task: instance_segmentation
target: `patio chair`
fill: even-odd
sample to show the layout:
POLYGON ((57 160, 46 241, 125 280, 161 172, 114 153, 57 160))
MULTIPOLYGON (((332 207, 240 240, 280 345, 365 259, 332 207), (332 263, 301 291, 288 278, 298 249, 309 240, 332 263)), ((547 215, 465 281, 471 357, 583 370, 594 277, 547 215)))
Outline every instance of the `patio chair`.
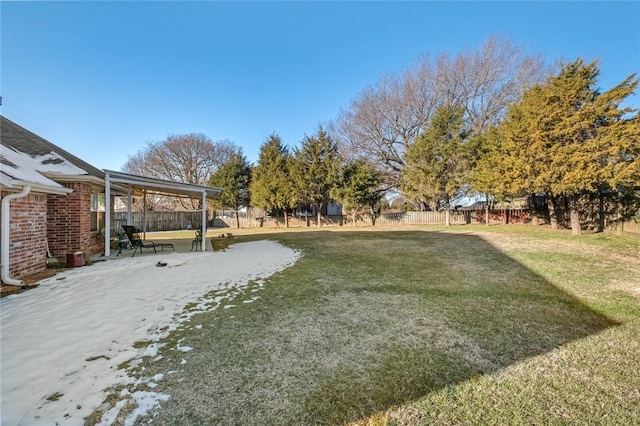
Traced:
POLYGON ((116 256, 118 256, 121 254, 123 249, 132 249, 133 247, 130 242, 125 232, 118 233, 112 230, 111 233, 111 248, 119 250, 116 256))
POLYGON ((128 225, 122 225, 124 230, 127 235, 129 241, 134 250, 132 257, 134 256, 139 249, 141 253, 143 248, 153 248, 155 254, 157 252, 156 248, 160 247, 163 252, 165 247, 169 247, 175 251, 174 245, 170 243, 157 243, 153 241, 143 240, 134 226, 128 225))
POLYGON ((201 249, 202 241, 202 234, 201 230, 196 230, 195 233, 195 237, 192 241, 191 251, 198 251, 201 249))

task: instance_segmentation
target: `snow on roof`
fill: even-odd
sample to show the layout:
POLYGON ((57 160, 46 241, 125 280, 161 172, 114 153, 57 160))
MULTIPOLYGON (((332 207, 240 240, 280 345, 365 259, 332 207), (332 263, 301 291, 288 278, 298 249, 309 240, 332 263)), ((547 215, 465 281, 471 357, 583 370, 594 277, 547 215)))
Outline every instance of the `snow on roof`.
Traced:
POLYGON ((486 200, 485 194, 471 194, 467 195, 462 195, 458 197, 454 198, 450 201, 451 206, 456 208, 461 207, 468 207, 473 205, 477 203, 484 203, 486 200))
POLYGON ((87 175, 86 171, 74 165, 61 156, 54 152, 41 156, 31 156, 38 165, 38 171, 46 173, 52 173, 66 175, 87 175))
POLYGON ((45 176, 45 174, 67 176, 87 175, 86 171, 72 164, 61 156, 54 152, 45 155, 35 156, 22 153, 12 148, 3 146, 3 148, 0 152, 0 173, 10 178, 10 180, 61 188, 61 185, 45 176))
POLYGON ((26 154, 36 159, 40 159, 42 167, 52 167, 54 170, 41 170, 46 173, 56 173, 76 175, 96 177, 104 180, 104 173, 90 164, 68 152, 47 140, 17 124, 0 114, 0 143, 2 150, 10 148, 17 152, 26 154), (67 167, 68 164, 75 165, 78 169, 72 170, 67 167))

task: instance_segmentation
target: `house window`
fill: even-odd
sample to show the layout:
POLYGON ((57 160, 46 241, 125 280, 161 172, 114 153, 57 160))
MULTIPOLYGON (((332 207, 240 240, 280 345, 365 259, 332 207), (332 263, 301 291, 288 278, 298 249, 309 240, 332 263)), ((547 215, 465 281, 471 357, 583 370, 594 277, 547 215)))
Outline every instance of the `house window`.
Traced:
POLYGON ((99 231, 104 228, 105 222, 105 194, 93 190, 91 200, 91 231, 99 231))

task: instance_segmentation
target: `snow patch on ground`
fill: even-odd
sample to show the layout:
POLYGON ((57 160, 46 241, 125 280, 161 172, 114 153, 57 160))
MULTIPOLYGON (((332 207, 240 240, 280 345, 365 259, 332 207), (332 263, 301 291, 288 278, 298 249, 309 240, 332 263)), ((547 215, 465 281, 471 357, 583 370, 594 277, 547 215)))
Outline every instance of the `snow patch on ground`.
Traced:
MULTIPOLYGON (((134 367, 144 357, 157 357, 159 348, 158 341, 197 313, 217 308, 222 302, 240 294, 242 288, 288 267, 297 261, 299 253, 270 240, 231 245, 225 252, 167 253, 150 256, 117 259, 69 270, 41 282, 39 288, 0 299, 1 348, 0 355, 2 400, 0 413, 3 424, 22 425, 84 425, 84 419, 102 404, 106 389, 135 384, 136 379, 129 376, 127 370, 118 367, 127 363, 134 367), (142 341, 150 343, 143 348, 135 349, 133 343, 142 341), (168 265, 162 268, 155 266, 159 259, 168 265), (214 297, 203 296, 217 290, 221 293, 214 297), (190 303, 196 303, 186 313, 184 307, 190 303)), ((130 392, 123 388, 121 395, 133 398, 138 404, 125 423, 129 424, 170 396, 146 391, 130 392)), ((124 401, 118 401, 114 407, 105 407, 100 425, 110 425, 123 407, 124 401)), ((190 346, 177 344, 177 349, 185 352, 191 350, 190 346)))

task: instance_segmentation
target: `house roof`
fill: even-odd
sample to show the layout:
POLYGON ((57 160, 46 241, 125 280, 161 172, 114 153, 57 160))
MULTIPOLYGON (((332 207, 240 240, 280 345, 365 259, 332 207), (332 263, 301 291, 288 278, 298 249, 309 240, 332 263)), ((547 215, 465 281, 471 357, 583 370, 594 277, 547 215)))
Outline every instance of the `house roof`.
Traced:
POLYGON ((71 192, 72 190, 64 187, 60 184, 50 179, 38 172, 36 162, 31 157, 17 152, 10 148, 3 147, 0 153, 0 187, 18 191, 23 187, 28 186, 35 192, 46 193, 59 194, 71 192))
POLYGON ((11 149, 15 152, 28 156, 35 160, 39 160, 38 171, 39 172, 50 177, 79 176, 96 177, 104 180, 104 172, 77 157, 56 145, 17 124, 0 114, 0 145, 11 149))
POLYGON ((28 184, 41 192, 70 192, 57 182, 78 180, 87 181, 104 186, 106 174, 110 176, 109 189, 115 191, 116 195, 126 194, 126 188, 131 188, 134 192, 153 191, 157 193, 195 197, 205 194, 207 198, 218 198, 222 192, 221 188, 170 181, 107 170, 100 170, 54 144, 0 115, 0 170, 0 184, 10 189, 17 189, 28 184))
POLYGON ((34 192, 60 194, 68 193, 72 190, 64 187, 59 183, 53 180, 54 176, 70 175, 77 176, 87 176, 87 172, 69 161, 61 152, 70 155, 49 142, 13 122, 5 117, 0 115, 0 183, 2 187, 11 190, 17 190, 28 185, 34 192))

